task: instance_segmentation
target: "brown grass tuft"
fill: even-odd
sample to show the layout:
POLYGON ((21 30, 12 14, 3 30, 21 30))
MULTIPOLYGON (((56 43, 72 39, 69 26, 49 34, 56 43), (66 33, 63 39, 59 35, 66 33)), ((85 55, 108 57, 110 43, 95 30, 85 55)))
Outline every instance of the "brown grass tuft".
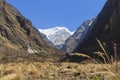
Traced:
POLYGON ((87 64, 71 63, 66 62, 64 63, 59 63, 43 62, 45 63, 39 62, 25 62, 23 63, 12 63, 4 64, 0 64, 0 80, 119 80, 120 78, 120 63, 118 63, 117 70, 117 72, 114 71, 114 69, 113 65, 109 64, 95 64, 91 63, 87 64), (98 78, 100 79, 95 79, 98 78), (113 78, 115 79, 110 79, 113 78))

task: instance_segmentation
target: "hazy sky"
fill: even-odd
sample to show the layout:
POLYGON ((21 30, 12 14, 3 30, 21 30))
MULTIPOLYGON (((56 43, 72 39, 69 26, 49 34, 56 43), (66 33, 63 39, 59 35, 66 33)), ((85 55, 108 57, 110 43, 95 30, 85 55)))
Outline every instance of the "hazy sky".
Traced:
POLYGON ((104 4, 107 1, 105 0, 5 0, 14 6, 27 18, 31 21, 32 21, 33 25, 37 28, 39 29, 40 28, 44 29, 47 28, 58 26, 64 26, 68 28, 72 31, 77 29, 85 20, 90 19, 93 17, 97 16, 97 15, 101 10, 102 9, 104 4))

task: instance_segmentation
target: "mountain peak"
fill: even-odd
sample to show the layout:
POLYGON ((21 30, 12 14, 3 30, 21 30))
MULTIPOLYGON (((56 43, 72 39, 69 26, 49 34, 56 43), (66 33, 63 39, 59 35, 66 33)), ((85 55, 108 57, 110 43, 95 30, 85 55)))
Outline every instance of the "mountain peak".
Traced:
POLYGON ((96 19, 94 16, 94 18, 87 20, 84 22, 83 21, 83 25, 82 23, 78 28, 74 33, 74 34, 69 37, 66 41, 62 48, 62 50, 66 51, 67 52, 72 52, 73 49, 74 51, 74 49, 77 45, 82 39, 82 37, 83 39, 86 34, 88 30, 92 24, 95 20, 96 19))
MULTIPOLYGON (((107 0, 107 1, 104 6, 103 8, 97 17, 96 21, 94 21, 94 23, 90 26, 92 27, 87 33, 87 34, 77 46, 73 51, 74 52, 84 53, 90 56, 91 57, 97 58, 96 57, 96 55, 99 60, 98 55, 92 54, 95 52, 104 52, 101 48, 101 46, 99 45, 102 44, 102 45, 107 52, 108 53, 107 55, 111 57, 112 55, 114 59, 114 55, 119 55, 120 51, 120 34, 119 36, 120 28, 120 23, 119 25, 120 21, 120 0, 107 0), (112 47, 116 47, 116 51, 115 53, 115 49, 112 47), (100 41, 100 44, 99 43, 100 41)), ((108 60, 107 58, 106 60, 108 60)))
POLYGON ((50 40, 53 44, 57 46, 58 49, 60 49, 65 42, 67 38, 71 36, 73 33, 74 32, 72 32, 68 29, 65 27, 52 27, 54 28, 44 29, 39 29, 39 31, 47 36, 48 40, 50 40))
POLYGON ((52 27, 54 28, 43 29, 39 29, 40 32, 46 34, 46 35, 53 34, 54 34, 59 31, 63 30, 67 32, 72 35, 74 32, 71 32, 68 28, 64 27, 52 27))
POLYGON ((68 29, 69 28, 63 27, 55 27, 52 29, 59 30, 65 30, 72 35, 74 32, 73 30, 73 32, 68 29))

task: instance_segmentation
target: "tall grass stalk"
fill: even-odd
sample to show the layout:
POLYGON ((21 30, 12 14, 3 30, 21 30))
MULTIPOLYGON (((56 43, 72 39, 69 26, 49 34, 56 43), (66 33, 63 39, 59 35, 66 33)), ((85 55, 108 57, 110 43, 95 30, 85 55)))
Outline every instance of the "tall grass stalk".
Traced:
POLYGON ((118 66, 117 60, 118 62, 117 57, 117 44, 116 43, 112 44, 115 46, 113 46, 114 52, 114 56, 115 60, 114 58, 115 68, 115 72, 117 72, 117 64, 118 66))
MULTIPOLYGON (((95 52, 98 56, 102 57, 105 63, 108 64, 109 63, 111 65, 112 69, 111 73, 112 72, 116 74, 117 74, 118 68, 118 60, 119 56, 117 54, 117 44, 115 43, 113 43, 113 47, 114 53, 113 54, 115 55, 111 56, 113 55, 109 55, 109 53, 106 49, 104 45, 102 43, 97 37, 96 39, 99 45, 103 52, 95 52)), ((109 70, 108 69, 108 71, 109 71, 109 70)))
POLYGON ((96 39, 98 43, 104 54, 101 55, 102 58, 104 59, 105 62, 108 62, 111 63, 111 61, 110 61, 111 59, 110 59, 110 56, 108 55, 107 51, 101 41, 96 37, 96 39), (103 55, 105 55, 105 57, 103 55), (106 58, 108 59, 106 60, 106 58), (105 58, 105 57, 107 57, 105 58), (104 58, 103 58, 104 57, 104 58))

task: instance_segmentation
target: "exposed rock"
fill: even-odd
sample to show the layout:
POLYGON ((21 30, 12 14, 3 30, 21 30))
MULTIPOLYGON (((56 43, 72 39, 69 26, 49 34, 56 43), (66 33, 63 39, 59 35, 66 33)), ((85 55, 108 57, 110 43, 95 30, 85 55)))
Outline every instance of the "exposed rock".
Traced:
POLYGON ((86 33, 95 19, 96 18, 92 18, 92 19, 85 21, 74 33, 74 34, 69 37, 66 41, 63 47, 62 46, 62 50, 63 50, 70 53, 71 52, 77 47, 78 43, 80 43, 80 42, 84 37, 86 34, 86 33))
POLYGON ((104 52, 102 48, 101 48, 99 43, 98 45, 98 42, 102 42, 101 43, 106 51, 108 55, 109 54, 110 54, 114 55, 115 51, 114 53, 115 49, 114 51, 113 47, 117 47, 116 48, 118 54, 120 51, 120 33, 119 35, 120 31, 120 0, 107 0, 107 1, 104 7, 98 16, 96 21, 91 25, 92 29, 89 30, 87 34, 89 34, 85 36, 82 42, 81 41, 73 52, 78 52, 86 54, 93 57, 96 56, 92 53, 97 52, 99 51, 104 52), (97 37, 97 41, 96 39, 97 37))
POLYGON ((32 23, 18 12, 17 9, 5 2, 5 0, 0 0, 0 54, 4 54, 6 56, 3 61, 5 60, 6 62, 11 61, 17 61, 17 58, 20 57, 27 60, 32 60, 32 61, 36 60, 36 61, 40 60, 40 58, 44 59, 43 61, 49 57, 53 56, 51 55, 57 55, 54 53, 58 53, 57 50, 55 50, 46 45, 46 44, 42 39, 39 33, 40 32, 36 30, 32 25, 32 23), (32 55, 29 53, 35 53, 34 55, 32 54, 32 55), (41 56, 36 56, 36 55, 40 55, 41 56))

